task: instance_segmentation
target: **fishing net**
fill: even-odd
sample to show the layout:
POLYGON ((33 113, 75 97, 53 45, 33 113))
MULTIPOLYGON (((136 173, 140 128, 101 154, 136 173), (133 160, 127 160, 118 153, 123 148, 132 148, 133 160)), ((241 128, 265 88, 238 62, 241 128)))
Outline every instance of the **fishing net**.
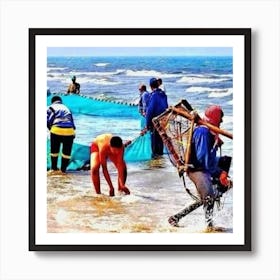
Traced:
MULTIPOLYGON (((73 114, 82 114, 96 116, 100 116, 106 118, 129 118, 141 120, 141 129, 145 126, 143 117, 141 117, 138 111, 138 107, 134 104, 97 99, 91 97, 80 95, 54 94, 60 96, 64 104, 71 110, 73 114)), ((147 132, 146 134, 138 137, 132 141, 130 145, 126 147, 124 157, 127 162, 133 162, 151 159, 151 143, 150 136, 147 132)), ((89 168, 90 154, 90 150, 89 146, 74 142, 72 149, 71 159, 67 170, 76 170, 87 169, 89 168)), ((51 169, 50 150, 50 146, 49 139, 47 139, 47 169, 51 169)), ((47 106, 51 105, 51 100, 54 95, 53 93, 47 97, 47 106)), ((61 163, 61 157, 58 158, 58 167, 61 163)))
MULTIPOLYGON (((232 139, 233 135, 226 131, 224 131, 205 122, 201 119, 186 100, 183 100, 176 105, 169 107, 164 113, 153 119, 154 126, 158 131, 164 143, 164 154, 168 153, 171 162, 178 170, 180 176, 186 171, 189 166, 189 160, 191 149, 191 140, 194 127, 197 124, 202 124, 207 126, 212 130, 218 132, 223 135, 232 139)), ((94 115, 98 115, 106 117, 128 117, 139 118, 139 114, 136 106, 123 103, 120 104, 112 102, 107 102, 78 95, 61 95, 64 103, 74 112, 78 113, 94 115)), ((128 145, 125 149, 124 159, 128 162, 135 162, 139 161, 150 160, 152 155, 150 133, 139 136, 128 145)), ((80 170, 89 168, 90 154, 90 146, 74 142, 72 150, 71 159, 67 170, 80 170)), ((49 139, 47 139, 47 167, 49 170, 51 166, 50 157, 50 146, 49 139)), ((48 105, 51 101, 51 95, 48 98, 48 105)), ((60 167, 60 156, 58 163, 60 167)))
MULTIPOLYGON (((73 114, 84 114, 96 116, 126 118, 139 118, 139 114, 137 105, 131 103, 127 103, 114 101, 103 100, 81 95, 55 94, 60 96, 64 104, 71 110, 73 114)), ((51 105, 51 100, 54 95, 53 94, 47 97, 47 106, 51 105)))
MULTIPOLYGON (((190 141, 197 116, 190 105, 186 100, 182 100, 176 106, 170 107, 163 113, 159 116, 153 119, 154 125, 162 138, 165 146, 164 153, 168 153, 171 163, 178 168, 180 174, 188 169, 188 161, 190 154, 190 141)), ((118 118, 122 117, 139 119, 141 118, 136 105, 125 103, 121 103, 103 100, 98 100, 90 97, 78 95, 71 95, 59 94, 66 106, 70 108, 73 113, 77 113, 101 116, 105 118, 118 118)), ((152 155, 150 133, 147 133, 138 137, 134 140, 126 148, 124 158, 127 162, 133 162, 147 160, 151 159, 152 155)), ((89 168, 90 155, 89 146, 74 142, 72 150, 71 159, 67 170, 78 170, 89 168)), ((50 148, 49 140, 47 140, 47 168, 50 169, 50 148)), ((47 97, 47 102, 50 106, 53 94, 47 97)), ((60 158, 58 163, 60 165, 60 158)))
MULTIPOLYGON (((151 159, 151 155, 152 153, 151 149, 150 134, 146 133, 145 135, 138 137, 129 144, 125 149, 124 158, 126 162, 132 162, 143 161, 151 159)), ((89 169, 90 157, 90 146, 77 143, 74 143, 72 149, 71 158, 67 170, 73 170, 71 171, 80 170, 85 170, 89 169)), ((48 138, 47 143, 47 167, 48 171, 51 167, 50 150, 50 142, 48 138)), ((61 164, 61 155, 58 160, 58 166, 62 165, 61 164)))
MULTIPOLYGON (((90 157, 90 147, 86 145, 83 145, 78 143, 74 143, 72 149, 71 157, 67 170, 78 170, 89 169, 90 157)), ((51 169, 50 148, 50 141, 51 140, 47 139, 47 170, 51 169)), ((62 166, 61 165, 61 152, 58 158, 58 167, 62 166)))
POLYGON ((147 133, 146 134, 138 136, 132 143, 125 148, 125 152, 124 157, 125 161, 130 162, 142 161, 151 159, 152 152, 151 147, 151 142, 150 135, 151 134, 147 133))
MULTIPOLYGON (((143 161, 151 159, 151 155, 152 153, 151 148, 150 135, 151 134, 147 133, 138 137, 129 144, 125 149, 124 158, 126 162, 132 162, 143 161)), ((71 158, 67 170, 75 171, 80 170, 88 170, 90 167, 90 146, 77 143, 74 143, 72 149, 71 158)), ((47 139, 47 170, 51 170, 50 147, 50 141, 51 140, 47 139)), ((58 167, 62 166, 61 165, 61 153, 58 159, 58 167)))

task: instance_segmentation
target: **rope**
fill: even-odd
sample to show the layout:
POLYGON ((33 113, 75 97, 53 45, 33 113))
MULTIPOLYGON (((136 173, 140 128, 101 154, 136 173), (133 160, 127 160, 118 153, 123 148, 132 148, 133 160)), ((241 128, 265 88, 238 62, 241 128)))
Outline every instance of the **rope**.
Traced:
POLYGON ((192 193, 189 188, 187 188, 184 175, 183 174, 182 178, 184 186, 184 187, 186 191, 190 196, 192 198, 196 201, 200 201, 201 199, 197 196, 192 193))

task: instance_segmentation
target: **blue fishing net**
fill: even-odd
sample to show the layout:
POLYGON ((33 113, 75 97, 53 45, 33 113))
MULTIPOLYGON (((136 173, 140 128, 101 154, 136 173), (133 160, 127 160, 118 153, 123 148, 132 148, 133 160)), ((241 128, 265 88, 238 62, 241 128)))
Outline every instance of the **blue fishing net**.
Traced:
POLYGON ((147 133, 142 136, 137 137, 132 143, 125 148, 125 152, 124 157, 125 161, 130 162, 142 161, 151 159, 152 152, 151 147, 151 142, 150 135, 151 134, 147 133))
MULTIPOLYGON (((90 97, 78 95, 72 95, 58 94, 62 99, 63 103, 71 110, 73 114, 83 114, 95 116, 100 116, 106 118, 126 118, 141 119, 141 129, 144 128, 144 118, 139 115, 138 108, 136 105, 125 103, 121 103, 103 100, 98 100, 90 97)), ((150 134, 146 133, 145 135, 138 137, 132 141, 132 143, 125 148, 124 160, 128 162, 134 162, 147 160, 151 159, 151 145, 150 134)), ((74 142, 70 161, 67 170, 80 170, 89 168, 90 158, 90 146, 74 142)), ((47 138, 47 169, 51 169, 50 150, 50 142, 47 138)), ((51 105, 51 99, 54 95, 52 94, 47 97, 47 105, 51 105)), ((58 163, 59 168, 61 165, 61 156, 59 156, 58 163)))
MULTIPOLYGON (((69 108, 70 108, 73 114, 78 113, 90 115, 95 116, 114 117, 123 118, 121 117, 128 118, 139 118, 138 108, 135 104, 118 102, 105 100, 101 100, 86 96, 80 95, 74 95, 58 94, 62 99, 63 103, 69 108)), ((54 95, 52 94, 47 97, 47 106, 51 105, 51 100, 54 95)))
MULTIPOLYGON (((152 155, 151 147, 150 134, 146 133, 145 135, 137 137, 132 143, 125 148, 124 158, 126 162, 134 162, 147 160, 151 159, 151 153, 152 155)), ((71 158, 67 170, 73 170, 71 171, 81 170, 85 170, 89 169, 90 165, 90 146, 77 143, 74 143, 72 149, 71 158)), ((51 169, 50 148, 50 141, 51 140, 47 139, 47 170, 51 169)), ((62 166, 61 165, 61 153, 58 159, 58 167, 62 166)))
MULTIPOLYGON (((90 160, 90 147, 86 145, 83 145, 78 143, 74 143, 72 149, 71 157, 67 170, 80 170, 85 169, 85 170, 89 168, 90 160)), ((51 140, 47 139, 47 170, 51 169, 50 148, 50 141, 51 140)), ((58 158, 58 168, 60 168, 61 164, 61 152, 58 158)))

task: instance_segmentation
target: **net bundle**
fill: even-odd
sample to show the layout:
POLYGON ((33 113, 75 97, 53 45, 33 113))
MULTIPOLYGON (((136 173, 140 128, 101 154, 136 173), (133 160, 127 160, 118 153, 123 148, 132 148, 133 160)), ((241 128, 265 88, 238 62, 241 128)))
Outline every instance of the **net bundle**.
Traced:
POLYGON ((191 141, 196 115, 191 106, 186 100, 181 100, 179 103, 172 107, 170 107, 163 113, 157 117, 153 119, 154 125, 161 137, 163 141, 168 152, 169 158, 171 162, 178 170, 180 174, 187 170, 191 148, 191 141))

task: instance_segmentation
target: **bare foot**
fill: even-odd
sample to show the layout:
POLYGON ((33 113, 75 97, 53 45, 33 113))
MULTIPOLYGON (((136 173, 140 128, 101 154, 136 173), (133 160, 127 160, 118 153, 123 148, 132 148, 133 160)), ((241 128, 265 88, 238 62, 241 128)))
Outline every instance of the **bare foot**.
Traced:
POLYGON ((121 192, 125 193, 125 195, 129 195, 130 193, 129 189, 125 187, 121 189, 118 190, 121 192))
POLYGON ((175 227, 179 227, 178 223, 179 221, 179 219, 174 216, 170 216, 172 217, 169 217, 168 221, 170 225, 174 226, 175 227))

